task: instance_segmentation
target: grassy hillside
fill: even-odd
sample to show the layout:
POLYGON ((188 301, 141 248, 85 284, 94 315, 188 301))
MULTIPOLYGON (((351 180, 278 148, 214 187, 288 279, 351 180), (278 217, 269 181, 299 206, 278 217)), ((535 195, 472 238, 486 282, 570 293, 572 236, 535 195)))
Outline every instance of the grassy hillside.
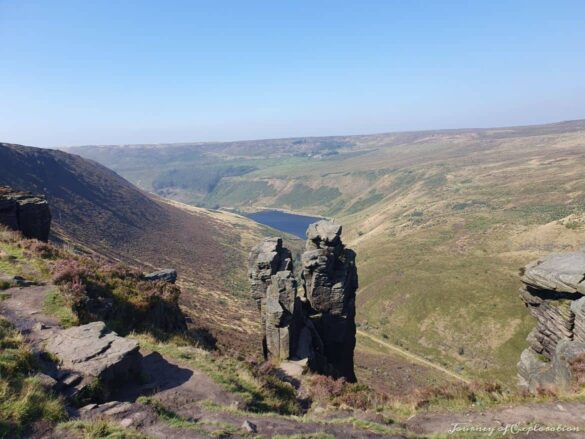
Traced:
POLYGON ((140 190, 114 172, 95 162, 65 152, 0 143, 0 185, 8 185, 16 189, 29 191, 46 195, 52 210, 52 238, 66 243, 84 252, 100 254, 114 260, 120 260, 144 270, 170 267, 177 269, 180 283, 184 290, 182 299, 196 325, 210 332, 221 344, 248 349, 256 346, 250 336, 258 331, 255 305, 247 294, 246 266, 247 254, 252 244, 262 236, 273 232, 237 215, 173 204, 140 190))
POLYGON ((187 187, 171 188, 164 195, 193 202, 249 209, 268 206, 332 216, 345 225, 345 237, 357 251, 361 285, 358 301, 358 317, 363 330, 472 377, 514 380, 516 362, 532 323, 518 297, 518 269, 539 255, 558 249, 565 250, 585 246, 585 120, 547 125, 491 129, 435 131, 364 136, 274 140, 209 144, 77 148, 76 152, 101 161, 148 190, 155 190, 146 175, 153 172, 142 164, 156 156, 161 175, 181 161, 184 168, 190 163, 238 164, 250 171, 240 175, 222 176, 207 193, 196 193, 187 187), (134 158, 119 164, 119 157, 129 154, 134 158))

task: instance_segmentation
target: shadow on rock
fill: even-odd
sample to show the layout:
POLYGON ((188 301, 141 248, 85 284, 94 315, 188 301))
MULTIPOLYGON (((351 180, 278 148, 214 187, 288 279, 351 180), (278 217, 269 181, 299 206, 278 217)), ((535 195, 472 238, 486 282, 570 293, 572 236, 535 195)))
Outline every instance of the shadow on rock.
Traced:
POLYGON ((191 370, 179 367, 178 365, 170 363, 157 352, 153 352, 143 357, 142 362, 142 378, 133 383, 129 382, 121 387, 112 395, 112 399, 120 401, 127 401, 134 402, 139 396, 148 396, 166 390, 172 389, 180 386, 189 380, 193 374, 191 370))

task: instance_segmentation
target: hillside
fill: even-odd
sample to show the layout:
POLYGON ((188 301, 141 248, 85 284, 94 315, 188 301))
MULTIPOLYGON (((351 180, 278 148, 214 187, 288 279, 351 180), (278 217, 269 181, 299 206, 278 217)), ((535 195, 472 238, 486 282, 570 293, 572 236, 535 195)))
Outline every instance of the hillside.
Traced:
POLYGON ((95 252, 146 269, 171 267, 178 270, 180 282, 185 290, 183 300, 197 325, 209 331, 222 342, 236 346, 242 343, 253 347, 247 334, 256 331, 254 304, 247 298, 245 265, 238 262, 244 261, 252 238, 267 233, 266 229, 235 215, 211 212, 203 209, 190 209, 171 204, 139 190, 114 172, 93 161, 65 152, 0 143, 0 185, 8 185, 18 189, 46 195, 53 214, 53 239, 67 243, 83 251, 95 252), (234 317, 242 318, 237 326, 232 323, 234 317))
MULTIPOLYGON (((366 438, 460 438, 481 437, 464 431, 452 433, 454 423, 474 425, 500 432, 512 423, 517 431, 544 431, 540 438, 558 438, 555 428, 563 426, 562 438, 578 438, 585 424, 581 414, 585 406, 582 395, 560 394, 529 395, 493 384, 453 383, 414 389, 395 395, 385 395, 362 383, 349 383, 307 371, 292 378, 283 366, 225 354, 202 342, 196 332, 183 332, 182 313, 175 307, 181 291, 170 282, 146 280, 140 272, 122 263, 113 264, 97 256, 88 257, 74 253, 70 247, 24 239, 19 233, 0 227, 0 436, 7 438, 55 439, 116 438, 366 438), (113 307, 98 306, 112 301, 113 307)), ((419 381, 422 370, 416 370, 413 379, 419 381)))
MULTIPOLYGON (((357 311, 362 330, 381 341, 394 344, 469 377, 514 380, 516 363, 532 323, 516 293, 520 285, 516 271, 529 261, 549 251, 583 247, 585 225, 585 120, 544 125, 505 128, 453 130, 320 138, 304 138, 206 144, 109 146, 90 146, 71 149, 111 167, 141 187, 164 196, 196 204, 251 209, 267 206, 334 217, 344 225, 349 244, 357 251, 360 282, 357 311), (196 171, 202 166, 219 171, 211 178, 196 171), (158 172, 152 173, 147 163, 158 162, 158 172)), ((371 351, 382 350, 380 343, 371 351)), ((359 340, 365 346, 373 342, 359 340)))

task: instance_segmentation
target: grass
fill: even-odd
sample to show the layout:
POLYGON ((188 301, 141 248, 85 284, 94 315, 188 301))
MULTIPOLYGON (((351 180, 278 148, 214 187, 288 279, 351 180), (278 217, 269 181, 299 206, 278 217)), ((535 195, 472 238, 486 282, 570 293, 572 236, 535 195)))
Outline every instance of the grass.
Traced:
POLYGON ((79 321, 77 317, 59 290, 55 287, 48 292, 43 303, 43 312, 57 318, 62 326, 66 328, 78 325, 79 321))
POLYGON ((278 206, 290 207, 292 209, 302 209, 309 206, 320 205, 326 205, 332 202, 342 194, 336 187, 326 187, 324 186, 314 189, 303 184, 295 184, 291 190, 281 195, 275 200, 274 204, 278 206))
POLYGON ((222 205, 236 206, 241 204, 251 198, 261 198, 267 196, 271 196, 276 194, 274 188, 264 181, 260 180, 247 181, 238 179, 239 180, 220 181, 216 188, 204 200, 205 205, 212 206, 216 204, 219 206, 222 205))
POLYGON ((194 421, 186 419, 174 412, 166 408, 154 398, 142 397, 137 400, 143 404, 148 405, 153 407, 159 417, 171 427, 179 429, 184 429, 193 430, 212 438, 224 438, 233 436, 247 438, 257 437, 254 435, 250 434, 242 429, 228 423, 216 421, 194 421))
POLYGON ((331 425, 351 425, 358 429, 371 432, 385 434, 395 434, 401 431, 401 428, 360 419, 353 417, 354 416, 326 419, 320 418, 310 414, 306 414, 302 416, 292 415, 281 415, 274 413, 251 413, 248 411, 229 406, 219 405, 210 401, 206 401, 201 404, 206 410, 238 415, 244 417, 277 417, 304 424, 312 423, 324 426, 331 425))
MULTIPOLYGON (((47 281, 49 277, 49 270, 45 261, 30 249, 39 241, 27 240, 23 240, 21 236, 17 233, 6 229, 0 226, 0 274, 11 276, 20 276, 29 281, 40 283, 47 281)), ((6 281, 0 281, 0 290, 14 286, 6 281)))
POLYGON ((124 428, 113 422, 102 420, 91 421, 83 420, 78 420, 61 423, 57 427, 57 431, 73 431, 83 439, 148 439, 148 437, 134 429, 128 428, 124 428))
POLYGON ((2 254, 0 257, 0 273, 10 276, 24 276, 23 266, 24 260, 22 248, 14 244, 4 242, 0 242, 0 250, 2 250, 2 254))
POLYGON ((130 336, 137 340, 143 348, 155 351, 185 363, 205 373, 225 390, 240 396, 245 400, 247 410, 254 412, 273 412, 283 414, 300 414, 301 410, 296 398, 295 392, 291 385, 281 381, 269 375, 255 376, 246 364, 231 357, 223 356, 216 356, 204 350, 189 345, 185 340, 177 339, 164 342, 156 340, 152 337, 144 334, 134 334, 130 336))
POLYGON ((318 433, 301 434, 285 435, 278 434, 272 437, 275 439, 335 439, 335 436, 331 434, 318 432, 318 433))
POLYGON ((9 433, 18 437, 22 436, 33 423, 41 420, 51 422, 55 422, 63 420, 67 417, 62 400, 46 390, 35 376, 37 372, 36 362, 29 347, 24 341, 21 335, 4 319, 0 317, 0 437, 6 437, 9 433))
POLYGON ((379 202, 384 198, 384 194, 374 192, 370 194, 364 198, 360 199, 351 205, 347 210, 347 214, 351 214, 359 212, 369 207, 374 205, 379 202))

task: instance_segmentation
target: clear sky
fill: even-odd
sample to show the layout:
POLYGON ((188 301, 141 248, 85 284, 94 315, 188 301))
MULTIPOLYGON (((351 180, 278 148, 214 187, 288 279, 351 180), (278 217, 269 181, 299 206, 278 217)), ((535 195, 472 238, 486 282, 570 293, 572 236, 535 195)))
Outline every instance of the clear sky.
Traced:
POLYGON ((228 140, 317 135, 355 134, 420 129, 502 126, 585 118, 585 1, 539 0, 432 1, 398 0, 323 1, 245 0, 234 1, 60 0, 0 0, 0 141, 40 146, 228 140))

